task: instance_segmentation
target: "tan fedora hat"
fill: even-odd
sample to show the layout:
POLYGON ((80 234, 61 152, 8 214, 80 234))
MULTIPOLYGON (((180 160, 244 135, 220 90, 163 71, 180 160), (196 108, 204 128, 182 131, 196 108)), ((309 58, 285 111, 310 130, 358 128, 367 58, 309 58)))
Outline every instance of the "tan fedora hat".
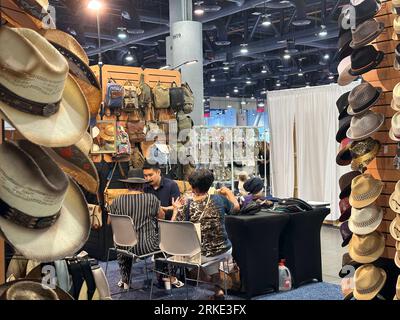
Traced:
POLYGON ((400 0, 392 0, 392 13, 397 15, 400 14, 400 0))
POLYGON ((45 29, 42 33, 45 38, 65 57, 70 67, 70 71, 84 93, 89 106, 91 116, 94 117, 98 114, 102 98, 101 89, 100 85, 93 71, 89 66, 89 60, 84 50, 78 42, 69 34, 57 29, 45 29))
POLYGON ((341 86, 345 86, 349 84, 357 78, 357 76, 352 76, 349 72, 351 68, 351 56, 348 56, 341 60, 337 68, 338 73, 338 77, 337 84, 341 86))
POLYGON ((398 83, 397 83, 393 90, 393 97, 391 103, 391 108, 396 111, 400 111, 400 82, 398 83))
POLYGON ((377 231, 373 231, 372 233, 365 235, 359 235, 353 234, 352 238, 349 244, 349 253, 351 258, 355 261, 361 263, 371 263, 379 258, 382 254, 385 248, 385 239, 382 233, 377 231))
POLYGON ((361 235, 365 235, 371 233, 377 229, 381 222, 383 218, 383 211, 380 207, 373 205, 368 206, 361 209, 352 208, 351 215, 349 219, 349 228, 354 234, 361 235))
POLYGON ((392 40, 398 41, 400 38, 399 39, 400 31, 400 17, 398 16, 396 16, 393 21, 393 29, 392 40))
POLYGON ((400 241, 400 219, 399 215, 396 215, 396 216, 391 223, 389 229, 391 235, 396 241, 400 241))
POLYGON ((67 292, 63 290, 59 287, 51 288, 43 284, 41 279, 21 279, 9 282, 0 285, 0 300, 74 300, 72 296, 67 292))
POLYGON ((114 141, 115 139, 115 131, 116 129, 114 125, 110 124, 106 126, 105 126, 103 130, 100 131, 100 137, 105 140, 108 141, 114 141))
POLYGON ((356 177, 352 180, 351 189, 351 193, 349 198, 349 202, 352 207, 359 209, 367 206, 373 203, 380 195, 384 186, 383 182, 379 180, 374 178, 371 174, 365 173, 356 177))
POLYGON ((400 141, 400 112, 396 112, 395 116, 394 114, 391 120, 391 127, 389 131, 389 136, 391 140, 396 141, 400 141))
POLYGON ((0 51, 0 107, 1 115, 27 139, 36 144, 49 147, 59 147, 72 145, 79 141, 89 126, 89 111, 86 99, 78 85, 68 73, 69 68, 65 59, 48 41, 35 31, 27 29, 2 27, 0 31, 0 43, 8 43, 0 51))
POLYGON ((384 114, 379 113, 375 113, 371 111, 367 111, 359 116, 353 116, 351 120, 350 127, 346 133, 347 137, 353 140, 362 140, 368 137, 378 130, 384 124, 385 118, 384 114))
POLYGON ((397 267, 400 268, 400 251, 398 250, 397 249, 394 259, 394 261, 397 267))
POLYGON ((395 188, 389 199, 389 205, 392 210, 397 213, 400 214, 400 180, 396 183, 395 188))
POLYGON ((90 222, 87 204, 83 195, 78 186, 68 178, 42 147, 25 140, 19 140, 17 144, 9 142, 0 145, 0 200, 0 231, 16 251, 20 253, 27 258, 44 262, 59 260, 76 253, 86 243, 90 229, 90 222))
POLYGON ((82 139, 76 144, 68 147, 52 148, 45 148, 46 151, 61 168, 65 172, 89 192, 96 194, 99 186, 99 178, 97 170, 94 164, 88 155, 92 147, 92 140, 89 133, 85 133, 82 139))
POLYGON ((354 283, 355 287, 353 292, 355 299, 360 300, 372 300, 379 292, 383 287, 386 281, 387 276, 385 271, 381 268, 378 268, 371 264, 367 264, 358 268, 355 273, 354 279, 354 283))
POLYGON ((394 301, 395 300, 400 300, 400 277, 399 275, 397 280, 396 287, 396 293, 394 301))

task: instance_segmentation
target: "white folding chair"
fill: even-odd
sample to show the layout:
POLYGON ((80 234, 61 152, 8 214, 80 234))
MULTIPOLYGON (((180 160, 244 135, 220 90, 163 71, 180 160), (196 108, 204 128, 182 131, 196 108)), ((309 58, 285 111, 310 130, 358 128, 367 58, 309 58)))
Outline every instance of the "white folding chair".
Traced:
MULTIPOLYGON (((215 263, 223 262, 223 269, 226 270, 227 265, 227 261, 231 256, 230 252, 220 256, 220 259, 204 263, 201 263, 201 243, 196 231, 195 225, 191 222, 185 221, 173 221, 159 220, 160 242, 160 248, 165 258, 158 258, 157 260, 162 261, 170 265, 175 265, 184 267, 184 274, 186 290, 186 296, 188 299, 188 293, 187 280, 196 280, 196 288, 199 284, 200 269, 215 263), (197 275, 196 279, 190 279, 186 277, 186 267, 197 267, 197 275), (196 259, 190 259, 194 257, 196 259)), ((227 293, 226 276, 226 272, 224 272, 224 286, 225 296, 227 293)), ((152 279, 150 294, 150 299, 152 298, 152 294, 154 281, 154 275, 152 279)), ((166 274, 154 268, 153 272, 167 275, 166 274)), ((171 277, 171 275, 168 267, 168 277, 171 277)))
MULTIPOLYGON (((145 265, 146 277, 146 283, 148 283, 149 279, 146 259, 149 257, 161 252, 160 250, 152 252, 142 255, 138 255, 128 250, 117 248, 117 246, 124 247, 132 247, 136 245, 138 241, 137 234, 135 230, 132 218, 128 216, 124 215, 117 215, 109 213, 113 235, 114 247, 109 248, 107 258, 106 269, 105 273, 107 274, 110 251, 116 251, 116 252, 132 258, 133 259, 132 268, 136 260, 144 260, 145 265)), ((132 273, 131 271, 128 286, 129 284, 128 290, 130 289, 131 283, 132 273)))

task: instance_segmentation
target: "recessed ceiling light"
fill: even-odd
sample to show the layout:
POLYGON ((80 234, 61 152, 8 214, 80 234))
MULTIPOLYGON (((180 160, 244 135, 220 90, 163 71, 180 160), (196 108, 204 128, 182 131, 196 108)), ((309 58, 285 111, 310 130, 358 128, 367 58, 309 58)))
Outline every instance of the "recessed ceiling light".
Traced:
POLYGON ((224 65, 223 70, 229 70, 229 66, 225 66, 224 65))
POLYGON ((232 108, 232 106, 231 105, 227 105, 227 108, 232 108))
POLYGON ((331 57, 330 56, 329 54, 325 54, 324 57, 325 60, 327 60, 331 57))
POLYGON ((252 81, 248 80, 247 79, 246 84, 251 84, 251 82, 252 81))
POLYGON ((292 56, 288 53, 285 53, 283 56, 283 57, 285 60, 289 60, 291 57, 292 56))
POLYGON ((246 102, 245 101, 241 101, 241 105, 246 105, 246 102))
POLYGON ((237 88, 234 88, 233 92, 236 93, 238 93, 239 92, 237 88))

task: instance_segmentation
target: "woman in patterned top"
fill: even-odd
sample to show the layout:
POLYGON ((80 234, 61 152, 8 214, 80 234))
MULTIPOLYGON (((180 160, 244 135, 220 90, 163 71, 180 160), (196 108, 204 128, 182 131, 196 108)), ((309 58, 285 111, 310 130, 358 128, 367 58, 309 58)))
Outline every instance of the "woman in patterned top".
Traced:
POLYGON ((194 172, 189 178, 189 184, 191 185, 193 193, 193 200, 187 200, 182 197, 175 201, 173 205, 174 209, 172 220, 177 220, 179 221, 188 220, 194 223, 200 223, 202 246, 202 263, 215 261, 216 263, 212 264, 204 270, 208 276, 208 280, 212 282, 216 285, 215 290, 214 299, 224 299, 224 292, 221 287, 221 280, 219 276, 219 262, 220 256, 227 253, 231 253, 232 247, 225 228, 225 215, 239 210, 239 205, 234 195, 228 188, 224 187, 219 190, 219 195, 209 195, 208 192, 214 181, 214 176, 212 172, 208 170, 202 169, 194 172))
MULTIPOLYGON (((118 197, 114 199, 109 209, 111 214, 120 215, 127 215, 132 218, 134 227, 138 237, 138 243, 132 247, 118 247, 118 248, 132 251, 135 255, 142 255, 159 250, 159 244, 158 223, 157 218, 163 218, 163 214, 160 209, 160 201, 152 194, 144 194, 143 187, 146 182, 144 178, 142 169, 130 169, 128 175, 128 179, 119 180, 128 184, 129 193, 118 197)), ((121 276, 118 286, 129 289, 129 282, 133 259, 118 253, 117 257, 120 268, 121 276)))

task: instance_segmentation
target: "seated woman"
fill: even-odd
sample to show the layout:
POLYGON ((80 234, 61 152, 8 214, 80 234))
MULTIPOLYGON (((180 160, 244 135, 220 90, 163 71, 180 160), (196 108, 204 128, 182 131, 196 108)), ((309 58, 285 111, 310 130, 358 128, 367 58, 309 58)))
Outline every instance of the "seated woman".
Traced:
POLYGON ((216 261, 204 270, 209 277, 207 279, 215 284, 215 293, 212 299, 224 299, 224 293, 222 283, 219 274, 219 260, 221 256, 227 253, 231 253, 232 247, 225 228, 225 215, 239 210, 239 205, 234 195, 228 188, 224 187, 219 190, 219 194, 209 196, 208 192, 214 181, 214 176, 212 172, 208 170, 202 169, 194 172, 189 178, 189 184, 191 185, 193 193, 193 199, 188 201, 182 197, 176 200, 173 205, 174 209, 172 220, 176 220, 181 221, 188 220, 194 223, 200 223, 202 246, 202 263, 216 261))
MULTIPOLYGON (((128 178, 119 181, 126 182, 129 192, 114 199, 109 209, 111 214, 120 215, 126 215, 132 218, 134 227, 138 237, 138 243, 132 247, 118 247, 118 248, 131 251, 137 255, 144 255, 159 250, 159 244, 158 223, 157 218, 162 218, 162 213, 159 200, 152 194, 145 194, 143 188, 146 181, 144 178, 142 169, 131 169, 128 173, 128 178)), ((117 257, 120 268, 121 276, 118 286, 129 289, 129 282, 133 259, 117 252, 117 257)))
POLYGON ((246 181, 243 186, 246 192, 248 192, 248 195, 242 197, 241 196, 239 201, 240 203, 240 207, 242 208, 244 207, 252 201, 255 201, 260 204, 266 207, 270 207, 273 206, 273 202, 269 201, 264 195, 264 185, 263 180, 257 177, 255 177, 246 181))

